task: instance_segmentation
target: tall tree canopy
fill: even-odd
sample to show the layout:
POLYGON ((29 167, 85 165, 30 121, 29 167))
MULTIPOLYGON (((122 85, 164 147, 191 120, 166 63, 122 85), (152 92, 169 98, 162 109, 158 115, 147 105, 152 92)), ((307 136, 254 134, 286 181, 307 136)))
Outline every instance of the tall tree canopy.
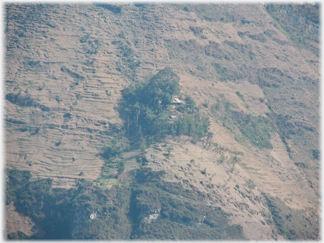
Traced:
POLYGON ((192 136, 197 139, 207 134, 209 127, 209 121, 207 117, 200 117, 200 115, 193 99, 188 95, 185 102, 189 104, 179 106, 177 110, 184 113, 175 123, 170 123, 170 119, 168 113, 169 107, 172 101, 172 97, 180 92, 179 77, 169 68, 165 68, 159 72, 148 81, 125 88, 122 92, 123 99, 120 104, 119 109, 121 117, 125 122, 125 129, 127 136, 136 141, 143 141, 143 138, 149 136, 154 136, 163 137, 167 134, 178 135, 187 135, 192 136))

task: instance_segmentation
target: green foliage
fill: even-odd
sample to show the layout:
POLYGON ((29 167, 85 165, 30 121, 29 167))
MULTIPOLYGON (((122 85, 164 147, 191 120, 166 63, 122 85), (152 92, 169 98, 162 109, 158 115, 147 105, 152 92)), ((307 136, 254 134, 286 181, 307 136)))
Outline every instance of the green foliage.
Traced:
POLYGON ((296 135, 301 136, 304 134, 303 130, 299 127, 295 126, 293 122, 290 121, 292 117, 288 115, 278 114, 272 112, 269 116, 270 119, 273 120, 276 126, 276 130, 280 136, 281 140, 285 144, 286 150, 290 154, 291 150, 286 139, 290 139, 292 135, 296 135))
POLYGON ((179 77, 172 72, 170 68, 165 68, 147 82, 137 84, 133 86, 126 88, 122 91, 123 99, 119 107, 120 116, 124 119, 126 134, 131 138, 139 138, 149 136, 158 136, 162 137, 169 132, 170 126, 167 111, 173 95, 177 94, 179 91, 179 77))
POLYGON ((213 65, 218 75, 220 81, 226 81, 227 79, 227 73, 226 68, 221 66, 220 64, 216 63, 213 64, 213 65))
POLYGON ((312 44, 312 42, 319 43, 320 15, 320 7, 319 3, 313 4, 307 4, 267 4, 266 9, 268 12, 277 22, 275 25, 289 37, 298 48, 302 48, 310 50, 316 55, 319 56, 319 50, 317 46, 312 44))
POLYGON ((269 119, 259 116, 254 116, 250 114, 246 114, 232 109, 236 105, 229 102, 223 98, 218 100, 216 104, 211 108, 213 112, 219 120, 223 122, 223 125, 234 132, 238 132, 238 129, 242 135, 254 145, 260 148, 264 148, 271 149, 272 147, 270 140, 270 132, 272 132, 271 125, 269 119))
POLYGON ((118 171, 117 169, 118 174, 120 174, 124 171, 125 167, 125 165, 124 161, 122 161, 118 163, 118 171))
POLYGON ((292 240, 319 240, 319 218, 311 211, 307 213, 307 215, 300 211, 296 211, 291 209, 282 201, 278 198, 271 197, 270 195, 262 193, 264 196, 269 209, 272 215, 273 220, 279 234, 281 234, 285 239, 292 240), (311 226, 310 221, 314 224, 311 226))
POLYGON ((223 12, 223 10, 216 5, 214 4, 193 4, 187 5, 181 4, 180 6, 179 4, 178 8, 187 12, 191 12, 195 13, 198 17, 204 20, 212 22, 216 22, 219 21, 227 23, 233 22, 235 20, 234 16, 231 15, 227 12, 223 12))
POLYGON ((95 5, 99 7, 101 7, 110 11, 115 14, 121 14, 122 10, 122 6, 120 5, 111 4, 101 3, 96 3, 95 5))
POLYGON ((61 66, 61 71, 64 72, 65 72, 71 77, 78 80, 85 80, 85 77, 81 75, 79 75, 79 74, 72 71, 68 68, 64 66, 62 68, 61 66))
MULTIPOLYGON (((120 43, 118 49, 120 50, 122 55, 123 55, 122 60, 130 69, 135 70, 139 65, 140 67, 141 62, 139 60, 135 61, 134 57, 134 52, 132 48, 128 46, 121 42, 120 43)), ((120 70, 120 67, 119 68, 120 70)))
POLYGON ((232 116, 235 120, 243 136, 244 136, 254 145, 260 148, 263 148, 272 149, 272 145, 270 141, 270 132, 271 130, 266 119, 260 116, 257 117, 249 115, 245 115, 242 111, 240 114, 236 113, 232 113, 232 116))
POLYGON ((31 238, 24 233, 20 231, 16 231, 18 232, 13 232, 8 234, 8 239, 13 240, 26 240, 31 238))
POLYGON ((119 45, 118 49, 120 50, 124 57, 129 57, 133 56, 134 52, 132 48, 126 45, 121 42, 119 45))
POLYGON ((304 168, 308 168, 308 167, 305 163, 301 162, 294 162, 294 163, 297 167, 304 168))
POLYGON ((312 155, 314 159, 319 160, 320 160, 320 150, 316 149, 312 150, 312 155))
POLYGON ((238 90, 236 93, 239 98, 244 102, 244 97, 238 90))
POLYGON ((138 155, 137 157, 136 155, 136 160, 137 162, 143 164, 141 165, 146 165, 148 161, 145 155, 138 155))
POLYGON ((109 160, 116 157, 120 156, 122 153, 122 148, 119 146, 118 146, 116 142, 114 143, 113 141, 112 146, 108 147, 106 146, 102 148, 102 153, 100 154, 105 160, 109 160))
POLYGON ((218 160, 218 164, 222 164, 225 160, 227 158, 223 155, 222 154, 218 160))
POLYGON ((118 34, 119 39, 120 38, 124 38, 123 39, 125 38, 124 32, 122 32, 118 34))
POLYGON ((159 178, 159 172, 154 172, 150 169, 141 169, 136 173, 140 173, 137 178, 141 178, 141 184, 137 183, 133 184, 131 206, 131 216, 134 226, 131 237, 133 239, 151 239, 165 240, 176 239, 180 240, 225 239, 243 239, 241 230, 239 226, 229 227, 226 214, 219 208, 207 206, 198 202, 206 196, 193 187, 192 190, 184 189, 180 183, 165 182, 159 179, 151 180, 150 178, 159 178), (145 218, 153 213, 158 213, 160 214, 156 220, 152 220, 149 224, 145 222, 145 218), (150 177, 148 178, 143 174, 144 172, 150 177))
POLYGON ((255 187, 255 186, 254 182, 250 179, 246 181, 246 186, 250 189, 254 189, 255 187))
POLYGON ((11 202, 16 200, 16 195, 18 190, 19 191, 23 186, 23 185, 27 183, 31 177, 31 175, 30 171, 12 170, 8 170, 7 168, 6 173, 6 175, 8 179, 8 181, 6 185, 5 199, 6 205, 9 205, 11 202))
POLYGON ((122 160, 120 158, 123 152, 127 151, 129 148, 128 141, 123 138, 118 139, 117 137, 116 139, 112 140, 111 145, 109 146, 103 146, 102 151, 99 155, 104 159, 104 163, 101 169, 102 173, 101 174, 102 177, 111 177, 111 170, 117 170, 117 173, 120 174, 124 171, 125 167, 125 162, 122 160))
POLYGON ((23 96, 21 95, 21 91, 20 91, 16 94, 10 93, 6 94, 5 99, 9 101, 14 104, 16 104, 20 106, 35 106, 38 104, 29 96, 23 96))
POLYGON ((192 97, 187 95, 184 101, 186 102, 183 104, 178 105, 176 108, 178 111, 182 112, 186 112, 190 114, 192 114, 198 111, 199 110, 198 107, 197 107, 195 102, 192 98, 192 97))
POLYGON ((69 113, 64 114, 63 117, 69 119, 72 117, 72 114, 68 112, 69 113))
POLYGON ((126 45, 122 42, 119 42, 119 46, 118 49, 120 50, 121 56, 120 61, 117 62, 117 70, 121 72, 127 77, 131 79, 133 79, 135 74, 136 74, 136 70, 141 64, 142 63, 138 60, 135 60, 134 50, 130 47, 126 45))
MULTIPOLYGON (((243 239, 241 227, 237 226, 229 226, 227 219, 228 215, 219 208, 205 205, 200 203, 206 196, 194 187, 190 190, 183 188, 180 183, 165 182, 161 179, 164 173, 163 171, 153 171, 149 168, 142 168, 135 171, 135 179, 129 186, 115 186, 108 190, 104 190, 96 187, 90 182, 83 179, 79 180, 77 187, 69 190, 58 188, 52 188, 50 180, 45 179, 30 181, 30 172, 25 171, 7 170, 8 184, 14 191, 14 203, 18 212, 31 218, 36 225, 35 229, 42 229, 45 235, 40 238, 35 235, 30 237, 20 232, 9 232, 9 239, 81 239, 115 240, 146 239, 218 239, 243 239), (144 219, 152 213, 159 214, 158 218, 148 223, 144 219), (89 215, 96 215, 91 220, 89 215)), ((6 198, 10 190, 6 190, 6 198)))
MULTIPOLYGON (((74 238, 83 239, 110 239, 115 237, 117 239, 125 239, 129 238, 130 227, 127 234, 127 213, 129 205, 130 191, 126 189, 115 188, 110 195, 108 191, 93 187, 92 183, 85 180, 80 180, 76 189, 72 189, 68 190, 59 188, 52 188, 50 179, 43 179, 34 181, 30 181, 30 171, 7 170, 8 181, 6 189, 6 203, 10 203, 13 199, 17 211, 21 214, 30 217, 36 225, 34 229, 42 229, 45 235, 40 239, 70 239, 74 238), (73 219, 78 221, 80 229, 72 234, 72 230, 75 226, 73 219), (89 215, 94 212, 97 216, 96 221, 90 221, 89 215), (114 200, 114 205, 108 202, 114 200), (124 226, 118 228, 119 224, 124 226)), ((25 239, 25 235, 18 232, 9 232, 8 237, 12 239, 25 239)), ((26 238, 38 239, 36 234, 26 238)))
POLYGON ((209 130, 210 122, 208 117, 207 116, 203 116, 198 113, 192 114, 184 113, 182 117, 178 118, 178 119, 175 124, 172 125, 174 126, 176 133, 176 135, 180 136, 181 135, 186 135, 191 136, 195 139, 200 138, 207 135, 209 130))

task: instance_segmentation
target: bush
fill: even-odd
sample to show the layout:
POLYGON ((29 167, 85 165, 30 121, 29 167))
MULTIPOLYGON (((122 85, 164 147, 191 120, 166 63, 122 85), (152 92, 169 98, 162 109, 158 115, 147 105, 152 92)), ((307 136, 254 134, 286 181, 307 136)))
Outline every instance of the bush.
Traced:
POLYGON ((216 63, 213 64, 213 65, 218 75, 220 81, 224 81, 227 80, 227 72, 225 66, 223 69, 223 66, 222 68, 220 64, 216 63))
POLYGON ((16 104, 20 106, 35 106, 38 104, 29 96, 24 96, 26 97, 21 96, 21 92, 20 90, 17 94, 9 93, 5 96, 5 100, 6 99, 11 102, 11 103, 16 104))
POLYGON ((122 149, 115 143, 116 144, 112 144, 112 146, 108 147, 106 146, 102 148, 102 150, 103 152, 99 154, 106 160, 109 160, 116 157, 120 156, 122 153, 122 149))
POLYGON ((320 160, 320 150, 316 149, 312 150, 312 155, 314 159, 319 160, 320 160))
POLYGON ((118 163, 118 171, 117 169, 118 174, 120 174, 124 171, 125 167, 125 165, 124 161, 122 161, 118 163))
POLYGON ((94 5, 97 5, 95 6, 101 7, 110 11, 114 13, 115 14, 120 14, 122 11, 122 6, 115 5, 111 4, 101 3, 100 4, 98 3, 94 5))
POLYGON ((236 93, 239 98, 243 101, 244 101, 244 98, 242 94, 238 91, 236 93))
POLYGON ((122 92, 123 99, 119 106, 119 112, 125 123, 125 130, 127 135, 131 138, 138 140, 142 137, 151 136, 158 136, 162 137, 169 132, 170 127, 169 122, 169 118, 167 111, 173 95, 179 93, 179 82, 178 84, 179 77, 172 72, 170 68, 165 68, 147 82, 140 83, 124 89, 122 92))
POLYGON ((72 117, 72 114, 68 112, 69 113, 64 114, 64 116, 62 117, 69 119, 72 117))

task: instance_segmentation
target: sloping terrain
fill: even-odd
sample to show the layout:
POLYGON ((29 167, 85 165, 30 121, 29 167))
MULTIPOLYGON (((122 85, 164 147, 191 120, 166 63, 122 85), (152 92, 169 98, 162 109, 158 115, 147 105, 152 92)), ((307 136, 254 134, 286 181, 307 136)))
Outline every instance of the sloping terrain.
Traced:
MULTIPOLYGON (((44 203, 51 201, 46 197, 58 199, 55 210, 61 214, 65 205, 76 209, 69 225, 72 230, 61 237, 68 238, 115 239, 179 239, 193 228, 197 230, 187 239, 202 239, 203 231, 208 239, 319 239, 319 132, 319 79, 318 5, 220 5, 216 4, 200 5, 130 4, 121 5, 99 4, 6 4, 5 9, 5 134, 6 168, 13 170, 26 170, 31 172, 31 181, 53 180, 44 192, 44 203), (209 117, 211 134, 197 139, 190 136, 168 136, 162 141, 153 141, 135 149, 124 149, 116 165, 109 166, 102 155, 102 147, 112 147, 113 141, 127 141, 122 126, 128 122, 122 119, 119 112, 122 91, 127 87, 149 80, 166 67, 170 67, 179 80, 181 99, 191 96, 201 113, 209 117), (57 188, 73 190, 77 187, 80 194, 66 195, 76 201, 88 200, 96 204, 90 209, 64 203, 59 196, 52 195, 57 188), (140 183, 138 174, 151 170, 153 174, 163 171, 160 183, 146 179, 140 183), (108 211, 96 201, 101 197, 90 194, 98 187, 112 192, 101 192, 110 207, 108 211), (116 217, 115 225, 103 226, 101 222, 92 220, 116 217), (80 179, 84 179, 92 185, 87 189, 80 189, 80 179), (224 221, 220 231, 212 233, 217 220, 224 221), (180 215, 186 212, 193 213, 189 220, 180 215), (120 224, 126 225, 123 231, 113 228, 120 224), (167 224, 171 224, 179 230, 173 232, 167 224), (213 218, 205 219, 209 209, 213 218), (144 156, 146 161, 140 161, 139 156, 144 156), (169 232, 169 238, 161 232, 169 232), (142 227, 134 228, 139 222, 142 227), (286 32, 292 26, 294 31, 286 32), (153 187, 158 193, 152 194, 153 187), (145 207, 152 204, 154 209, 145 207)), ((48 231, 52 226, 38 227, 50 217, 45 211, 40 218, 27 213, 18 206, 29 199, 14 196, 30 179, 17 183, 12 182, 17 176, 8 172, 6 177, 12 191, 7 208, 6 220, 7 236, 14 238, 36 234, 38 238, 51 238, 56 234, 48 231)), ((171 109, 178 110, 175 104, 171 109)))

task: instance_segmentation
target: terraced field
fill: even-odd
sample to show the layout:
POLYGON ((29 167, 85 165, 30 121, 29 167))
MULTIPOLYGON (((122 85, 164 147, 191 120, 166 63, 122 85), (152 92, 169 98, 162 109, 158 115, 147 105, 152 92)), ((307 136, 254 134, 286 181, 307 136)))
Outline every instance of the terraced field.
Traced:
MULTIPOLYGON (((100 155, 104 146, 109 145, 114 137, 114 131, 122 127, 123 121, 119 116, 117 108, 122 97, 121 92, 125 87, 147 80, 166 67, 170 67, 179 76, 182 96, 191 95, 202 113, 209 116, 211 138, 206 137, 195 143, 187 136, 176 137, 168 136, 163 143, 154 143, 143 151, 148 161, 144 166, 157 171, 166 171, 164 181, 178 182, 186 188, 196 188, 207 195, 204 204, 221 207, 229 216, 231 223, 241 225, 245 239, 257 240, 284 239, 283 235, 277 232, 272 213, 267 204, 265 193, 284 202, 292 210, 296 210, 306 217, 312 212, 319 213, 319 159, 314 156, 315 151, 319 151, 319 61, 317 45, 314 41, 305 48, 297 47, 291 36, 280 27, 280 22, 270 15, 267 5, 205 5, 127 4, 123 5, 87 4, 6 4, 5 36, 6 40, 5 59, 5 147, 7 168, 31 171, 33 179, 53 178, 53 186, 60 188, 73 188, 81 178, 95 182, 98 186, 109 189, 114 185, 127 185, 131 171, 141 167, 135 157, 143 153, 139 150, 124 153, 125 171, 120 174, 114 169, 110 178, 102 177, 103 159, 100 155), (243 113, 247 117, 261 117, 266 120, 269 130, 271 149, 259 146, 245 136, 241 119, 243 113)), ((14 220, 6 222, 8 231, 16 232, 25 226, 24 233, 30 235, 30 224, 26 218, 15 214, 14 209, 7 206, 14 220)), ((301 28, 308 28, 308 19, 301 28)), ((317 217, 312 224, 318 227, 317 217)))

